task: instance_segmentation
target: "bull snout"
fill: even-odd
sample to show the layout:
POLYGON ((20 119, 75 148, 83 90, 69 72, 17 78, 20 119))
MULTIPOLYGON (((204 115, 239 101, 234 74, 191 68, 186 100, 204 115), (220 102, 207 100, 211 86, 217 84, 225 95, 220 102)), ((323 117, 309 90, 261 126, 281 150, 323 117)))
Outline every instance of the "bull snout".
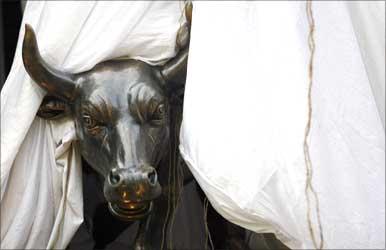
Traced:
POLYGON ((108 201, 114 203, 136 203, 150 201, 156 199, 161 193, 161 188, 158 180, 156 171, 153 167, 147 166, 146 167, 134 168, 113 168, 108 174, 105 181, 105 194, 108 201))
POLYGON ((155 169, 151 167, 148 167, 148 168, 133 172, 129 170, 125 169, 117 169, 115 168, 110 171, 108 175, 108 180, 110 185, 114 187, 118 187, 122 185, 128 184, 129 185, 136 183, 142 183, 147 184, 151 186, 155 186, 157 182, 157 174, 155 169))
POLYGON ((145 166, 137 168, 112 168, 105 178, 104 190, 105 196, 108 202, 110 211, 119 218, 125 220, 137 220, 147 215, 151 210, 153 200, 160 196, 161 192, 161 187, 158 181, 156 170, 150 166, 145 166))

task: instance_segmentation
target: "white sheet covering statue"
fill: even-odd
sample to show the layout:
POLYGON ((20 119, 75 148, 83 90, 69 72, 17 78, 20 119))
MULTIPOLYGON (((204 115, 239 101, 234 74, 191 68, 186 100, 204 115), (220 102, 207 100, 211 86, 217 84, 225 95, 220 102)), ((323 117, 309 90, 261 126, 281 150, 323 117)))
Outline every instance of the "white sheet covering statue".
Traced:
MULTIPOLYGON (((307 22, 304 2, 194 2, 193 20, 181 142, 181 152, 213 206, 227 219, 255 232, 273 232, 291 248, 313 248, 306 224, 304 193, 304 167, 302 145, 306 120, 307 58, 307 22)), ((385 88, 384 63, 384 3, 315 2, 313 6, 316 25, 315 85, 313 99, 314 114, 311 138, 311 154, 314 165, 314 183, 319 195, 326 248, 385 248, 385 242, 385 169, 384 92, 385 88)), ((34 117, 45 93, 32 82, 25 72, 21 58, 21 43, 24 33, 22 27, 13 65, 1 95, 1 248, 65 248, 83 219, 83 211, 79 155, 71 143, 75 138, 72 121, 47 122, 34 117)), ((105 60, 123 56, 141 59, 152 64, 160 64, 175 55, 175 36, 180 25, 183 2, 102 2, 32 1, 27 4, 23 21, 31 24, 36 29, 42 54, 51 64, 72 72, 82 72, 105 60)))

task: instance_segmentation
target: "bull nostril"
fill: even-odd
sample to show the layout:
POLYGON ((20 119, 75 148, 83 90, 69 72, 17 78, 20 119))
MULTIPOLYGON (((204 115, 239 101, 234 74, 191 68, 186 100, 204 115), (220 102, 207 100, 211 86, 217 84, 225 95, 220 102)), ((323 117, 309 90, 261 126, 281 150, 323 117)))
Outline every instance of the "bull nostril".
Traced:
POLYGON ((155 186, 157 182, 157 175, 155 170, 153 170, 147 174, 148 182, 149 180, 150 185, 155 186))
POLYGON ((117 185, 121 180, 121 178, 119 174, 114 171, 111 171, 109 174, 109 181, 111 185, 117 185))

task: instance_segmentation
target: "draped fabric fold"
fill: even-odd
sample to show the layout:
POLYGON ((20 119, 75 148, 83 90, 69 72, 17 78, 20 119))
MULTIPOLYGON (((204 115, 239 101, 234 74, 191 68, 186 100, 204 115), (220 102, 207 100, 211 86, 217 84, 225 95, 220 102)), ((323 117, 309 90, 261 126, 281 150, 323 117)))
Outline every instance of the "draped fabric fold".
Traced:
MULTIPOLYGON (((307 101, 309 50, 307 42, 309 27, 306 13, 306 2, 239 2, 195 2, 193 13, 187 83, 186 83, 180 151, 200 185, 217 211, 228 220, 257 233, 272 232, 289 247, 296 249, 314 249, 307 221, 307 210, 305 194, 306 171, 303 152, 303 143, 308 111, 307 101)), ((385 157, 384 98, 384 70, 385 65, 384 50, 384 3, 362 2, 355 7, 348 2, 329 1, 312 3, 315 22, 315 50, 312 97, 313 111, 311 133, 309 139, 311 159, 313 166, 313 183, 319 198, 325 249, 372 249, 385 248, 385 157), (360 24, 361 18, 367 21, 360 24)), ((310 199, 311 222, 315 235, 319 236, 315 199, 310 199)))

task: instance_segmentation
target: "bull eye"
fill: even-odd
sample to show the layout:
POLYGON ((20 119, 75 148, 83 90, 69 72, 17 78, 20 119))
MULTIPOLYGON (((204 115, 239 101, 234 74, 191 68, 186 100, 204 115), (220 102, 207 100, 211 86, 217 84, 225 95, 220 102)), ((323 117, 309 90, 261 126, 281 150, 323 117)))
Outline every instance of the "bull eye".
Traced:
POLYGON ((90 115, 83 115, 83 122, 85 127, 90 134, 94 136, 100 135, 104 128, 104 125, 91 117, 90 115))
POLYGON ((159 104, 156 110, 156 114, 159 116, 163 116, 165 112, 165 106, 164 104, 160 104, 160 106, 159 104))
POLYGON ((162 125, 165 117, 166 112, 166 108, 164 103, 161 103, 155 108, 153 113, 151 117, 151 123, 156 126, 162 125))
POLYGON ((88 115, 84 115, 83 118, 84 125, 88 128, 92 128, 96 126, 96 121, 93 119, 88 115))

